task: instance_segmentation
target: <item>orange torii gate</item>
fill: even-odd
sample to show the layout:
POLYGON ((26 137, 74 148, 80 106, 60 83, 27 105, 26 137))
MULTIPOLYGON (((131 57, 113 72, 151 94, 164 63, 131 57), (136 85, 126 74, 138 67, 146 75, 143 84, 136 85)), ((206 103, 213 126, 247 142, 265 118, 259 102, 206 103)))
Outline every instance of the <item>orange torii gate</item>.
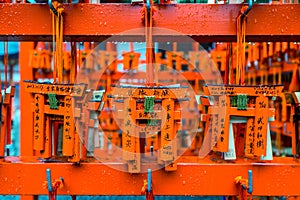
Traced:
POLYGON ((132 173, 139 173, 141 170, 141 157, 145 152, 145 147, 142 143, 146 141, 146 147, 151 145, 156 152, 152 153, 157 156, 158 163, 165 165, 165 169, 168 171, 176 170, 177 166, 174 159, 177 157, 177 147, 176 136, 177 132, 180 128, 181 115, 180 106, 180 101, 188 100, 185 97, 187 89, 186 87, 175 87, 153 86, 140 86, 128 85, 126 86, 115 86, 112 91, 112 97, 116 103, 117 115, 118 120, 122 120, 122 141, 123 159, 128 165, 128 171, 132 173), (152 102, 152 105, 149 106, 148 102, 152 102))
POLYGON ((53 157, 52 144, 57 148, 57 141, 52 142, 51 123, 53 121, 60 121, 63 123, 62 150, 62 155, 68 157, 68 160, 72 162, 79 162, 81 153, 80 140, 79 135, 75 127, 75 117, 80 117, 80 110, 74 108, 75 105, 74 98, 83 98, 86 91, 86 85, 84 84, 73 85, 67 84, 60 84, 38 83, 30 81, 23 82, 25 89, 33 95, 34 130, 33 133, 34 145, 33 149, 38 153, 40 153, 41 157, 47 159, 53 157))
POLYGON ((274 120, 275 109, 269 107, 269 101, 275 101, 274 97, 279 96, 284 86, 278 85, 246 86, 216 85, 204 85, 204 93, 213 97, 213 101, 205 104, 210 106, 208 112, 210 115, 210 127, 206 128, 206 135, 211 133, 211 143, 217 145, 213 145, 215 151, 224 152, 224 158, 228 160, 236 159, 233 130, 233 123, 246 123, 245 138, 245 155, 249 157, 258 157, 265 160, 269 160, 272 159, 271 144, 269 122, 274 120))

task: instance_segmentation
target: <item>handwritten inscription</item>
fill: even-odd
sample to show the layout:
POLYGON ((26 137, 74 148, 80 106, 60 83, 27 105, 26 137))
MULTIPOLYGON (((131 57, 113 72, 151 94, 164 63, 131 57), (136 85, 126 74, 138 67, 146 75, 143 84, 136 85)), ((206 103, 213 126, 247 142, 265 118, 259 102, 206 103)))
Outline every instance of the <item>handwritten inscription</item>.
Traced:
POLYGON ((173 154, 174 154, 172 146, 172 141, 174 137, 174 115, 173 117, 174 111, 174 101, 165 99, 167 100, 163 100, 162 106, 167 109, 166 110, 165 118, 163 121, 164 124, 161 125, 163 125, 161 133, 161 146, 162 144, 161 160, 163 160, 168 161, 173 160, 173 154))
POLYGON ((70 85, 52 84, 33 83, 31 82, 24 82, 26 90, 33 93, 48 94, 49 92, 54 93, 57 95, 64 95, 81 96, 83 95, 86 87, 87 86, 83 84, 77 85, 70 85))
POLYGON ((135 112, 136 104, 134 100, 132 101, 129 99, 125 99, 125 105, 127 105, 129 106, 125 113, 125 117, 123 121, 123 128, 122 139, 123 147, 122 147, 124 151, 123 152, 123 159, 126 160, 135 160, 133 152, 134 154, 136 147, 136 136, 135 138, 136 133, 134 121, 132 121, 132 117, 135 112))
POLYGON ((257 96, 261 95, 270 96, 278 96, 281 92, 283 88, 283 86, 274 86, 270 85, 266 86, 256 86, 240 87, 216 85, 208 85, 210 86, 205 86, 206 89, 205 90, 208 95, 213 95, 211 96, 218 95, 236 95, 240 93, 241 94, 247 94, 250 96, 257 96))
POLYGON ((44 96, 42 95, 36 94, 34 97, 34 123, 33 127, 34 131, 34 149, 37 150, 44 150, 44 115, 43 108, 44 96))
MULTIPOLYGON (((266 151, 266 139, 267 135, 268 117, 268 112, 257 111, 256 114, 254 121, 254 145, 253 143, 254 149, 254 153, 256 156, 260 156, 265 155, 266 151)), ((261 97, 257 97, 256 103, 256 107, 260 110, 264 109, 266 108, 261 108, 259 107, 264 107, 264 104, 268 105, 268 98, 264 96, 259 96, 261 97)))
POLYGON ((254 145, 255 127, 254 118, 249 118, 247 121, 246 139, 246 156, 250 156, 254 155, 254 149, 255 149, 254 145))
POLYGON ((172 98, 173 99, 184 98, 186 94, 187 88, 140 88, 122 87, 113 87, 112 94, 113 96, 122 97, 129 97, 142 98, 145 96, 155 96, 155 100, 156 99, 172 98))
POLYGON ((64 122, 64 139, 69 140, 71 140, 72 139, 71 134, 71 123, 73 123, 72 120, 73 120, 71 116, 71 104, 72 100, 71 97, 65 97, 65 107, 69 108, 66 111, 64 122))
MULTIPOLYGON (((34 114, 35 112, 34 117, 34 139, 37 140, 40 138, 40 113, 41 115, 40 111, 40 107, 39 102, 40 97, 39 95, 35 95, 35 107, 34 114)), ((42 126, 41 128, 43 128, 42 126)))

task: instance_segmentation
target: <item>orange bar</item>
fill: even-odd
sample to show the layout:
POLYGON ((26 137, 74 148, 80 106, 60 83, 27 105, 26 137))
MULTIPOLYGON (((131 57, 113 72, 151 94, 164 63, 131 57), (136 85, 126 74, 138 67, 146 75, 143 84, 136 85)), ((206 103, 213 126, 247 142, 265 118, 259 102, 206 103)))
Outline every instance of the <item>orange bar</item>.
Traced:
MULTIPOLYGON (((234 182, 235 177, 240 176, 247 177, 248 170, 253 170, 253 196, 300 196, 300 192, 299 188, 295 186, 300 178, 300 164, 291 158, 274 158, 275 160, 270 163, 248 163, 240 159, 234 163, 217 163, 213 161, 209 157, 197 163, 179 163, 176 171, 166 173, 163 169, 152 172, 153 188, 155 195, 225 195, 238 195, 238 191, 234 182), (202 187, 196 187, 200 182, 202 187), (163 182, 169 184, 161 184, 163 182)), ((120 163, 114 163, 114 168, 118 168, 123 170, 117 170, 101 163, 83 163, 79 166, 75 166, 71 163, 45 163, 41 164, 31 163, 1 163, 1 173, 5 174, 5 178, 0 179, 0 194, 6 194, 9 190, 11 195, 15 194, 28 195, 47 195, 48 191, 43 185, 46 178, 45 172, 47 168, 51 168, 52 177, 63 177, 65 182, 65 187, 58 191, 58 195, 140 195, 143 182, 147 177, 147 173, 133 174, 125 172, 126 166, 120 163), (16 187, 16 180, 18 180, 18 187, 16 187), (34 173, 34 182, 33 179, 33 171, 34 173)), ((142 171, 147 171, 149 165, 142 165, 142 171)), ((155 164, 154 168, 160 167, 155 164)))
MULTIPOLYGON (((22 81, 26 80, 33 80, 33 78, 32 71, 28 69, 29 57, 29 53, 33 48, 33 42, 21 42, 20 45, 19 61, 20 63, 20 79, 21 77, 20 84, 20 105, 24 108, 31 108, 32 100, 33 102, 32 95, 26 91, 22 81)), ((33 130, 33 113, 31 109, 22 109, 22 111, 20 114, 20 141, 22 141, 21 145, 20 146, 20 152, 21 158, 29 157, 34 155, 33 146, 33 132, 29 130, 33 130)))
MULTIPOLYGON (((236 19, 243 5, 237 4, 213 4, 208 6, 204 4, 179 4, 177 5, 156 5, 157 10, 153 16, 154 27, 162 28, 162 30, 153 30, 154 42, 157 35, 166 41, 173 41, 177 37, 172 38, 168 37, 176 32, 185 35, 194 36, 193 39, 202 40, 236 41, 236 19), (169 32, 165 30, 173 30, 169 32)), ((102 4, 104 5, 84 3, 86 4, 64 4, 64 28, 64 38, 68 40, 97 41, 105 39, 112 35, 117 38, 117 34, 122 33, 123 40, 127 35, 131 36, 131 40, 135 40, 139 39, 144 41, 144 25, 141 21, 141 6, 133 6, 129 4, 102 4), (113 15, 108 15, 106 11, 114 11, 113 15)), ((247 17, 247 40, 256 41, 280 40, 299 41, 300 33, 300 26, 298 18, 300 11, 300 4, 267 4, 265 5, 254 5, 251 11, 247 17), (272 24, 267 20, 270 16, 272 12, 272 24), (283 20, 282 14, 290 17, 283 20)), ((17 41, 24 40, 46 40, 51 41, 52 35, 51 22, 51 14, 49 11, 49 6, 45 4, 0 4, 0 11, 1 9, 0 18, 2 21, 0 33, 0 39, 4 40, 8 39, 17 41), (37 17, 32 18, 33 13, 37 17)), ((183 39, 190 39, 188 36, 183 39)))
POLYGON ((34 200, 37 198, 35 196, 31 195, 21 195, 20 198, 22 200, 34 200))

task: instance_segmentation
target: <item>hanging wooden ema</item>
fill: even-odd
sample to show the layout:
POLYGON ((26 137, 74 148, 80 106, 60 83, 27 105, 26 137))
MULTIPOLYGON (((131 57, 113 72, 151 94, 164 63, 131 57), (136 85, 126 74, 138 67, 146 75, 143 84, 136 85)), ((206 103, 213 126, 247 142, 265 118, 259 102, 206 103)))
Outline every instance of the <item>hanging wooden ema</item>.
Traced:
MULTIPOLYGON (((23 83, 26 91, 33 94, 34 100, 33 104, 34 106, 33 110, 34 116, 34 150, 41 154, 41 158, 50 158, 54 155, 56 155, 56 150, 52 151, 52 145, 57 146, 57 141, 51 141, 52 136, 51 131, 51 124, 55 122, 62 122, 64 127, 63 130, 63 137, 62 141, 63 145, 63 155, 68 156, 70 161, 79 162, 80 158, 78 154, 75 155, 74 150, 76 145, 75 142, 75 126, 74 121, 73 104, 74 98, 82 98, 85 94, 86 86, 82 84, 78 85, 62 84, 54 84, 36 83, 31 81, 27 81, 23 83)), ((54 130, 55 138, 57 138, 58 130, 54 130)))
POLYGON ((180 123, 181 115, 179 100, 185 99, 187 88, 176 85, 172 87, 164 86, 159 85, 154 63, 155 63, 154 51, 152 41, 152 17, 154 9, 148 0, 147 6, 144 6, 142 19, 145 24, 146 30, 146 85, 132 85, 122 84, 112 87, 112 94, 110 97, 114 99, 115 106, 118 110, 117 115, 118 120, 122 121, 123 126, 122 139, 123 161, 127 164, 129 173, 141 173, 142 153, 144 158, 157 157, 157 161, 165 167, 165 170, 170 171, 177 169, 176 161, 177 151, 176 134, 179 129, 178 121, 180 123), (139 145, 145 143, 146 140, 146 145, 139 145))
MULTIPOLYGON (((241 13, 237 19, 237 29, 236 68, 235 85, 205 85, 204 90, 205 94, 214 97, 214 104, 209 111, 211 115, 211 127, 205 131, 212 133, 212 140, 218 138, 215 147, 213 148, 215 151, 224 152, 224 160, 232 160, 236 159, 236 146, 237 141, 241 141, 239 145, 246 156, 251 157, 256 157, 262 160, 272 160, 272 154, 269 123, 274 117, 274 109, 269 108, 269 101, 273 101, 275 96, 280 96, 283 86, 278 85, 256 86, 245 86, 245 39, 246 14, 248 13, 252 6, 252 1, 250 1, 249 7, 242 8, 241 13), (233 123, 244 124, 245 127, 239 129, 239 134, 234 134, 233 123)), ((227 80, 231 81, 235 77, 231 77, 227 80)))
POLYGON ((225 153, 225 159, 234 159, 237 157, 234 153, 235 147, 233 141, 229 141, 233 138, 233 129, 229 128, 235 123, 241 123, 246 124, 245 149, 245 155, 252 157, 254 156, 263 159, 268 155, 267 159, 272 159, 270 149, 270 142, 269 121, 274 117, 275 111, 273 108, 269 108, 269 101, 272 101, 274 96, 280 95, 283 88, 283 86, 229 86, 205 85, 204 90, 205 94, 213 96, 215 100, 214 105, 210 110, 212 121, 212 129, 210 129, 213 135, 213 139, 219 134, 218 140, 214 150, 225 153))
MULTIPOLYGON (((31 93, 33 97, 33 115, 34 119, 33 150, 44 159, 49 159, 53 156, 57 156, 58 146, 62 146, 62 154, 67 157, 69 162, 78 162, 86 157, 86 146, 80 142, 78 130, 81 126, 77 126, 84 120, 90 120, 83 117, 89 117, 90 111, 88 111, 91 107, 88 103, 84 102, 88 94, 86 91, 86 84, 74 84, 76 73, 76 43, 71 43, 71 52, 72 58, 67 62, 71 63, 69 83, 64 83, 63 76, 63 9, 60 3, 55 2, 51 2, 50 7, 52 12, 52 16, 54 56, 53 84, 45 83, 41 83, 30 81, 24 81, 23 85, 26 91, 31 93), (60 134, 58 130, 58 123, 63 126, 62 136, 60 134), (85 107, 88 113, 84 115, 83 110, 85 107), (60 140, 62 144, 57 144, 60 140), (55 129, 52 131, 52 126, 55 129), (59 136, 63 139, 58 139, 59 136)), ((93 100, 96 105, 94 108, 98 111, 99 107, 99 101, 93 100)), ((87 137, 88 133, 86 132, 83 139, 86 144, 87 137)), ((82 128, 83 132, 87 130, 86 128, 82 128)), ((84 124, 89 127, 89 122, 84 124)))

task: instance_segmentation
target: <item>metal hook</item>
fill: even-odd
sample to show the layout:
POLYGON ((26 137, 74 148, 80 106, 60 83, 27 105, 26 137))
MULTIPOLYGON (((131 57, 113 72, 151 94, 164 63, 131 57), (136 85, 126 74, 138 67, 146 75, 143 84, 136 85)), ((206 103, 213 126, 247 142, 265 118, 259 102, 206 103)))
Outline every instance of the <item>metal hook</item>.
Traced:
POLYGON ((52 184, 51 177, 51 171, 48 167, 48 169, 46 169, 47 182, 48 186, 48 190, 49 192, 53 192, 52 184))
POLYGON ((244 17, 249 13, 253 6, 253 0, 249 0, 249 4, 246 10, 241 14, 242 16, 243 17, 244 17))
POLYGON ((58 12, 55 8, 52 3, 52 0, 48 0, 48 4, 52 12, 57 16, 58 16, 58 12))
POLYGON ((148 177, 147 175, 148 180, 147 180, 148 182, 147 189, 149 193, 151 191, 152 181, 152 170, 150 169, 148 169, 148 177))
MULTIPOLYGON (((48 169, 46 169, 47 184, 47 187, 49 192, 53 192, 52 182, 51 175, 51 171, 48 167, 48 169)), ((64 182, 64 178, 62 177, 60 177, 60 179, 62 182, 63 184, 64 182)))
POLYGON ((248 170, 248 193, 251 194, 252 194, 253 190, 253 177, 252 170, 248 170))

